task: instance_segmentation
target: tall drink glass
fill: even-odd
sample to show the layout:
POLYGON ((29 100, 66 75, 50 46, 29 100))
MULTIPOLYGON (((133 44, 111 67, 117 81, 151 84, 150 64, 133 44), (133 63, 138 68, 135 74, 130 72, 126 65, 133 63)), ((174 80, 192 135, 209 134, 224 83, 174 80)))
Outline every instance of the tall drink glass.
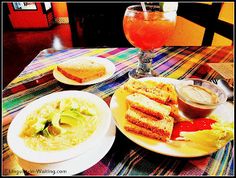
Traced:
POLYGON ((130 71, 128 76, 135 78, 140 78, 144 77, 157 76, 157 73, 152 70, 152 60, 155 56, 153 50, 160 47, 164 45, 170 35, 174 32, 176 20, 176 10, 170 11, 165 12, 161 10, 160 5, 153 4, 151 5, 146 5, 146 11, 143 11, 141 5, 134 5, 127 7, 124 15, 123 22, 123 27, 125 35, 128 41, 135 47, 140 48, 138 64, 137 68, 130 71))

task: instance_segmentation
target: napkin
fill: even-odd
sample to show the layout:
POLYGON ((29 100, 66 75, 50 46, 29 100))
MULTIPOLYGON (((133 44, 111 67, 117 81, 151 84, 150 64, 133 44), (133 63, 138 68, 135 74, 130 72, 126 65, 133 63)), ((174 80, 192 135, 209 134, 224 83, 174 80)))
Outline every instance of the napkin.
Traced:
POLYGON ((234 63, 208 63, 208 65, 218 73, 225 79, 234 79, 234 63))

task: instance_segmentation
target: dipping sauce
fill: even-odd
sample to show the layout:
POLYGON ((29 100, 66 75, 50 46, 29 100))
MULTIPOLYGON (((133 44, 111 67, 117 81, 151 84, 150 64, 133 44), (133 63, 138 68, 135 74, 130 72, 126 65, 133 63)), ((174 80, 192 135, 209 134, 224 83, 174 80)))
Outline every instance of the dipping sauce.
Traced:
POLYGON ((218 103, 218 99, 217 95, 210 90, 204 87, 196 85, 188 85, 181 88, 180 91, 182 95, 183 96, 193 102, 196 102, 204 104, 208 104, 213 105, 211 104, 216 104, 218 103))
POLYGON ((201 86, 195 85, 185 85, 180 88, 178 92, 179 93, 178 100, 178 106, 185 116, 189 118, 200 118, 208 116, 216 107, 218 103, 218 96, 209 89, 201 86))
POLYGON ((174 127, 172 132, 171 139, 174 140, 179 137, 180 137, 180 132, 184 131, 187 132, 193 132, 201 130, 208 130, 212 129, 211 125, 216 122, 215 120, 206 118, 197 118, 199 119, 194 119, 193 122, 187 121, 177 122, 179 123, 174 124, 174 127))

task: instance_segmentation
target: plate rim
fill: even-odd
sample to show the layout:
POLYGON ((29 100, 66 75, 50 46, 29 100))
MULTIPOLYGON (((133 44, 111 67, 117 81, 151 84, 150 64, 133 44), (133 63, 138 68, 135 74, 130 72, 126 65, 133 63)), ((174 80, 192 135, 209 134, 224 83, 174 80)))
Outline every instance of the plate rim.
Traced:
POLYGON ((58 64, 58 65, 63 63, 67 63, 71 61, 76 60, 79 58, 81 58, 83 60, 89 59, 92 60, 101 60, 105 62, 109 63, 110 67, 112 66, 111 72, 112 71, 109 75, 106 75, 90 81, 81 83, 75 81, 68 78, 62 74, 57 70, 57 64, 55 67, 52 72, 55 79, 60 82, 64 84, 75 86, 85 86, 100 83, 105 81, 109 79, 113 76, 116 71, 116 67, 114 63, 110 60, 106 58, 99 57, 93 56, 79 56, 72 59, 59 63, 58 64), (66 82, 63 80, 61 80, 60 77, 62 77, 67 79, 68 80, 72 82, 73 83, 66 82), (61 76, 59 77, 57 76, 61 76))
MULTIPOLYGON (((53 165, 48 164, 52 170, 62 170, 66 169, 68 170, 69 169, 64 167, 68 166, 66 167, 71 167, 68 172, 70 173, 65 174, 52 174, 55 175, 62 176, 79 174, 80 173, 85 171, 89 169, 95 165, 105 157, 106 155, 111 149, 114 143, 116 138, 116 134, 117 130, 116 131, 116 126, 113 120, 111 121, 109 129, 106 134, 102 139, 98 146, 98 148, 103 148, 101 149, 93 148, 86 151, 86 153, 84 154, 63 162, 56 163, 53 165), (81 158, 83 160, 88 160, 89 158, 89 161, 83 162, 81 162, 81 158), (82 167, 77 166, 81 163, 82 167), (78 164, 71 164, 73 163, 77 162, 76 163, 78 164), (94 154, 96 154, 96 157, 94 157, 94 154)), ((39 169, 38 166, 42 166, 42 164, 34 163, 30 166, 34 167, 29 170, 38 169, 39 169)), ((25 167, 28 168, 26 167, 30 168, 26 161, 24 160, 18 160, 23 164, 27 164, 25 167)), ((46 174, 36 174, 36 176, 43 176, 46 174)), ((42 167, 43 170, 43 168, 47 169, 49 168, 42 167)))

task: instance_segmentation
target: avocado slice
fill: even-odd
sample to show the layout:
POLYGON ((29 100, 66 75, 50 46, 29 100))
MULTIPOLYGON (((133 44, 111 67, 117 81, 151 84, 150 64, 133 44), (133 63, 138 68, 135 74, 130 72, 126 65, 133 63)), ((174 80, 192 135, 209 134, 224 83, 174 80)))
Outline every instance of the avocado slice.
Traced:
POLYGON ((48 120, 42 117, 38 117, 40 118, 37 118, 37 122, 31 126, 29 130, 27 130, 27 135, 34 135, 38 133, 44 129, 47 121, 48 120))
POLYGON ((51 135, 48 130, 48 127, 47 127, 42 131, 42 135, 46 137, 50 137, 51 135))
POLYGON ((66 116, 61 116, 60 123, 68 124, 69 125, 74 126, 78 125, 79 122, 78 121, 76 118, 68 116, 64 115, 66 116))
POLYGON ((61 116, 65 116, 72 117, 76 119, 86 119, 86 117, 82 114, 76 110, 65 110, 67 111, 63 111, 61 114, 61 116))
POLYGON ((81 113, 89 116, 94 116, 96 113, 94 109, 87 107, 81 107, 80 110, 81 108, 81 113))
POLYGON ((60 126, 60 113, 54 113, 52 116, 52 121, 51 119, 52 123, 51 121, 52 126, 56 128, 56 129, 60 131, 60 133, 64 133, 67 131, 65 129, 60 126))
POLYGON ((74 125, 78 125, 80 121, 86 119, 86 117, 77 111, 75 110, 68 110, 63 112, 62 113, 60 119, 60 123, 68 124, 72 126, 74 125))

